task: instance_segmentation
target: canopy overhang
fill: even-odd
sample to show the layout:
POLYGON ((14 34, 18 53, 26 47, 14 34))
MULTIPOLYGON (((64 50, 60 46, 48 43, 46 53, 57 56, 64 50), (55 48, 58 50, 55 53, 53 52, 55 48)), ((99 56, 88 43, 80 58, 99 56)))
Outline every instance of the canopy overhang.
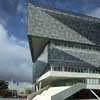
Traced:
POLYGON ((34 36, 28 35, 29 43, 32 57, 32 60, 34 63, 43 51, 45 47, 49 42, 49 39, 41 37, 34 36))

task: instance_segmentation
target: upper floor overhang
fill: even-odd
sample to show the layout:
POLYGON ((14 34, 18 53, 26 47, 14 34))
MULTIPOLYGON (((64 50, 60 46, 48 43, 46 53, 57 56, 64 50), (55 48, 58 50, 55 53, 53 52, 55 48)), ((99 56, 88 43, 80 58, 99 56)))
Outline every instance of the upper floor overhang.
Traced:
POLYGON ((42 75, 37 81, 38 82, 43 81, 47 82, 45 81, 49 82, 48 81, 60 80, 73 79, 100 79, 100 74, 92 73, 83 73, 75 72, 71 72, 57 71, 48 71, 48 72, 42 75))
POLYGON ((31 52, 32 60, 34 63, 43 51, 46 45, 48 44, 49 40, 47 38, 43 38, 34 36, 29 36, 31 35, 28 36, 30 48, 31 52))

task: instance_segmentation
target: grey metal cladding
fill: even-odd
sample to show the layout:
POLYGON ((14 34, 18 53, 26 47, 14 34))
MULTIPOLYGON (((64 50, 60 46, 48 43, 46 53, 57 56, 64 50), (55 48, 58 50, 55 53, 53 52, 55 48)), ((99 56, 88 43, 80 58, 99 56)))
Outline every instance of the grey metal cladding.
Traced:
POLYGON ((92 42, 97 45, 100 45, 100 18, 99 20, 98 17, 96 21, 96 17, 95 19, 94 17, 92 18, 88 16, 84 16, 86 17, 82 16, 73 15, 69 14, 65 13, 65 14, 52 11, 53 12, 47 11, 46 11, 48 14, 59 21, 60 21, 65 25, 69 27, 77 32, 82 36, 86 38, 92 42), (98 23, 97 21, 98 20, 98 23))
POLYGON ((80 34, 74 30, 65 25, 60 21, 56 20, 55 18, 51 16, 43 10, 41 9, 43 8, 35 7, 34 5, 30 4, 28 6, 28 14, 29 12, 28 17, 28 35, 39 36, 39 37, 43 37, 51 39, 55 39, 69 41, 81 43, 90 44, 94 45, 96 44, 92 42, 85 37, 80 34))

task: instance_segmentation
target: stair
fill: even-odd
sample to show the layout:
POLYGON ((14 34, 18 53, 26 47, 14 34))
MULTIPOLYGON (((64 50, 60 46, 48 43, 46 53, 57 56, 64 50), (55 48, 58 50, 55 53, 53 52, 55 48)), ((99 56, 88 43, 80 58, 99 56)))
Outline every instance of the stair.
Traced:
POLYGON ((63 100, 68 98, 77 92, 87 87, 86 86, 84 83, 77 83, 77 84, 70 86, 65 86, 55 87, 51 87, 47 90, 43 91, 40 95, 35 96, 32 100, 63 100))

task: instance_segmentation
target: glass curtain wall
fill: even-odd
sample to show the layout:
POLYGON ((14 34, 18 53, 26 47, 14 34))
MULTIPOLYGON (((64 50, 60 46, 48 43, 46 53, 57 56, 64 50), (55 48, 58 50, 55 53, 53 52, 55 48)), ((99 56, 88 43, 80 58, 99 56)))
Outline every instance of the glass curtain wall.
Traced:
MULTIPOLYGON (((81 60, 80 58, 76 58, 76 57, 68 53, 69 52, 73 49, 74 52, 72 53, 76 53, 76 50, 80 50, 81 51, 82 49, 83 54, 87 49, 87 51, 91 49, 92 49, 91 52, 95 51, 96 49, 95 47, 87 48, 88 46, 85 47, 84 45, 84 49, 80 47, 82 47, 81 44, 79 49, 79 44, 74 46, 73 42, 72 45, 70 42, 70 44, 60 41, 51 41, 50 45, 49 43, 48 52, 48 58, 49 64, 51 68, 51 70, 58 71, 62 71, 75 72, 90 73, 100 73, 100 70, 97 68, 86 62, 81 60), (66 49, 68 48, 69 51, 68 52, 64 51, 66 49)), ((84 56, 91 60, 91 58, 87 57, 89 56, 85 54, 86 56, 84 56)))

